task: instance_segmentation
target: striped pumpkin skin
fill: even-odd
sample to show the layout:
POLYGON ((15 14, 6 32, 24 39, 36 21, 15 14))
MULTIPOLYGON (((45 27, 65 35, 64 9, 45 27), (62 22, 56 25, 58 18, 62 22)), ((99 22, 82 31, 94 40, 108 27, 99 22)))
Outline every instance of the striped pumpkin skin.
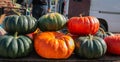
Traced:
POLYGON ((67 22, 66 18, 62 15, 58 13, 49 13, 45 15, 43 15, 43 16, 39 18, 38 23, 38 29, 39 27, 41 31, 56 31, 61 29, 65 26, 67 22))
POLYGON ((76 45, 75 50, 75 54, 81 57, 87 58, 91 59, 89 58, 98 58, 102 56, 106 53, 107 47, 106 43, 105 42, 102 38, 94 36, 93 37, 91 36, 86 36, 82 37, 78 37, 80 38, 76 39, 75 44, 76 45))
POLYGON ((29 54, 32 50, 33 47, 32 40, 25 36, 20 35, 20 36, 6 35, 2 35, 4 36, 0 36, 0 55, 1 57, 12 58, 23 57, 29 55, 29 54))
POLYGON ((34 32, 37 28, 37 21, 34 17, 30 16, 20 15, 22 16, 15 15, 12 15, 8 16, 4 19, 3 24, 4 29, 8 32, 13 33, 18 32, 20 34, 26 34, 34 32))

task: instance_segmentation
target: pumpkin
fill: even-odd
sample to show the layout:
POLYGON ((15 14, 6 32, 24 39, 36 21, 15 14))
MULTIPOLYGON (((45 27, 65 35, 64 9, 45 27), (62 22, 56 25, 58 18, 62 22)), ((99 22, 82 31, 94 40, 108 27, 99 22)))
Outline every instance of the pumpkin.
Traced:
POLYGON ((6 32, 0 25, 0 35, 2 35, 6 34, 6 32))
POLYGON ((92 34, 92 35, 96 33, 99 29, 100 24, 97 18, 93 16, 83 16, 85 17, 79 16, 81 17, 72 17, 68 20, 67 25, 67 27, 69 31, 71 34, 80 35, 87 35, 92 34))
POLYGON ((37 28, 37 21, 34 17, 30 16, 20 15, 21 16, 15 15, 12 15, 8 16, 4 19, 3 24, 4 28, 7 32, 15 34, 13 33, 18 32, 20 34, 26 34, 34 32, 37 28))
POLYGON ((110 32, 106 32, 101 28, 99 28, 98 32, 94 35, 102 38, 104 39, 107 35, 108 36, 114 35, 114 34, 110 32))
POLYGON ((76 39, 75 44, 75 54, 81 57, 86 58, 90 58, 88 59, 94 58, 98 58, 102 56, 106 53, 107 47, 106 43, 105 42, 102 38, 90 35, 88 36, 83 36, 76 39))
POLYGON ((104 38, 105 41, 107 45, 107 53, 116 55, 120 55, 120 34, 116 34, 112 36, 108 36, 104 38))
POLYGON ((39 18, 38 23, 38 29, 39 27, 41 31, 57 31, 63 28, 65 25, 67 21, 65 17, 62 15, 58 13, 49 13, 45 15, 43 15, 43 16, 39 18))
POLYGON ((44 58, 53 59, 66 59, 71 56, 72 53, 75 47, 73 39, 69 36, 67 35, 62 34, 64 33, 54 32, 44 32, 37 34, 34 40, 34 48, 38 55, 39 55, 44 58))
POLYGON ((11 35, 7 34, 2 36, 0 36, 0 56, 3 57, 9 58, 7 57, 11 58, 22 57, 27 56, 30 52, 30 50, 31 52, 33 47, 31 39, 25 36, 21 35, 17 36, 17 32, 15 35, 11 35))

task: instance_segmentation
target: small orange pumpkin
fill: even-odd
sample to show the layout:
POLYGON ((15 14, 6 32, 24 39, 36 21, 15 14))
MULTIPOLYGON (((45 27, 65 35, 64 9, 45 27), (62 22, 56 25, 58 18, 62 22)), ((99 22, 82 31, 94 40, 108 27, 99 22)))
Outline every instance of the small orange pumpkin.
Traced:
POLYGON ((71 56, 72 53, 75 47, 75 45, 73 39, 69 36, 62 33, 56 32, 44 32, 37 34, 35 37, 34 42, 34 46, 35 50, 37 53, 39 55, 44 58, 55 59, 66 59, 71 56))

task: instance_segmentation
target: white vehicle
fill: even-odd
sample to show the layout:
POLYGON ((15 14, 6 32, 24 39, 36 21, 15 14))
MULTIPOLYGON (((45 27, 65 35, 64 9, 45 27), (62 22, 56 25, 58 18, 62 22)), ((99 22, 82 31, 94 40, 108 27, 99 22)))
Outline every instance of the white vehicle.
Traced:
MULTIPOLYGON (((90 8, 88 9, 91 9, 86 11, 89 11, 89 15, 92 16, 94 16, 98 18, 101 24, 101 27, 104 28, 105 31, 116 32, 120 32, 120 27, 119 29, 120 25, 120 0, 90 0, 89 4, 90 2, 90 8)), ((63 1, 62 5, 60 2, 59 4, 58 2, 59 6, 62 6, 64 2, 63 15, 68 16, 70 15, 68 15, 69 11, 68 8, 70 8, 69 5, 70 3, 71 5, 70 0, 57 0, 62 2, 63 1)), ((58 12, 62 13, 60 11, 60 7, 56 7, 58 10, 58 12)), ((82 3, 81 1, 80 4, 82 3)), ((82 1, 84 0, 80 0, 82 1)))
POLYGON ((120 32, 120 0, 91 0, 91 1, 90 5, 91 3, 90 8, 90 12, 89 12, 91 16, 95 16, 98 17, 104 26, 103 28, 104 28, 109 31, 114 32, 120 32))

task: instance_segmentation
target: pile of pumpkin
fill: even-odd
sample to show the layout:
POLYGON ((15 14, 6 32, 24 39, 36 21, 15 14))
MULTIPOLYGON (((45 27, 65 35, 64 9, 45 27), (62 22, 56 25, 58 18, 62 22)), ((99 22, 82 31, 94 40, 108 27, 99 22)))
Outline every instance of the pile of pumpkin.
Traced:
MULTIPOLYGON (((69 58, 72 54, 75 54, 79 56, 79 57, 88 58, 98 58, 103 56, 107 53, 120 55, 120 35, 116 35, 111 33, 105 32, 101 27, 100 29, 100 24, 97 18, 92 16, 87 16, 81 17, 83 16, 77 17, 71 17, 71 18, 67 20, 64 16, 58 13, 49 13, 45 15, 44 15, 37 20, 34 17, 30 16, 20 15, 22 16, 15 15, 11 15, 6 17, 3 22, 3 26, 4 30, 8 33, 4 34, 0 34, 0 56, 9 58, 24 57, 30 54, 30 53, 33 49, 39 55, 44 58, 55 59, 65 59, 69 58), (63 31, 65 29, 67 29, 67 33, 63 31)), ((2 31, 0 30, 0 32, 4 32, 2 31)))

